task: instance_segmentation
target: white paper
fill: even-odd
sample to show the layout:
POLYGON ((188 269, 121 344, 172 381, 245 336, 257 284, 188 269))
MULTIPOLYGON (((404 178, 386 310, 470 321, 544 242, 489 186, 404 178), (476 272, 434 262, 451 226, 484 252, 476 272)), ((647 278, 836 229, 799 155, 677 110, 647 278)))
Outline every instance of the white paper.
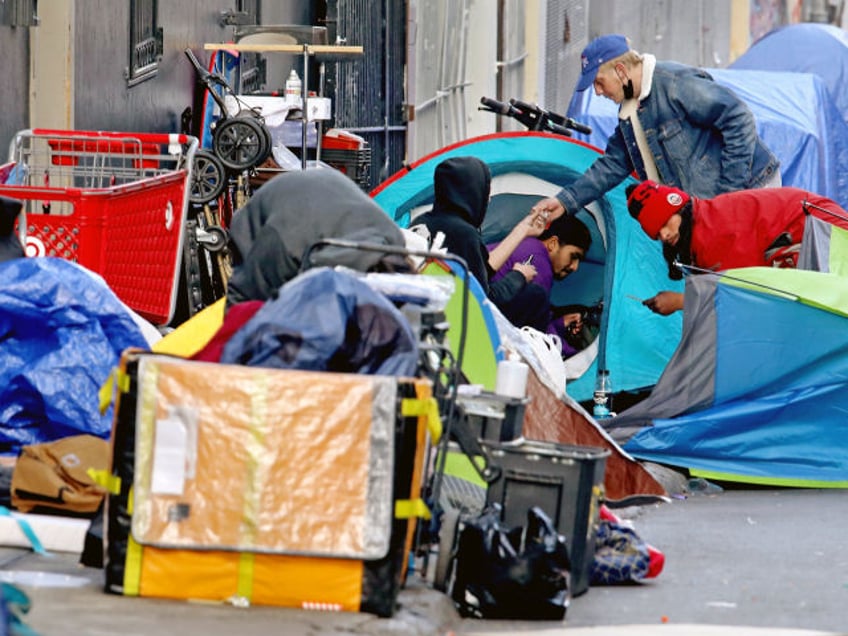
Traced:
POLYGON ((188 436, 186 427, 182 419, 172 413, 169 417, 156 421, 151 484, 151 494, 183 495, 186 477, 186 463, 188 436))

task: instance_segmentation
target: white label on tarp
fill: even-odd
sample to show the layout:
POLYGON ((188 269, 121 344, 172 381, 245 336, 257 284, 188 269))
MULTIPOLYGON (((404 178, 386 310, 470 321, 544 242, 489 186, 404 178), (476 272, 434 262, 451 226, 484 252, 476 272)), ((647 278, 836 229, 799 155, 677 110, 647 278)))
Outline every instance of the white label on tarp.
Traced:
POLYGON ((151 483, 151 494, 178 495, 183 495, 187 473, 187 464, 189 433, 186 423, 179 413, 172 410, 168 417, 156 421, 153 455, 153 461, 151 483))

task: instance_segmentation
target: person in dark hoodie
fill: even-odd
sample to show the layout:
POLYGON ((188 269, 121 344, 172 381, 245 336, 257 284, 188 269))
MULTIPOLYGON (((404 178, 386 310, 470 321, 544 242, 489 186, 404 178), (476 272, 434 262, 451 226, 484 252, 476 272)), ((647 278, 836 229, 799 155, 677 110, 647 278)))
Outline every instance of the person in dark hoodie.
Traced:
POLYGON ((338 171, 330 169, 315 169, 305 171, 281 173, 265 183, 233 217, 229 235, 229 246, 232 255, 233 269, 227 288, 227 308, 248 300, 266 300, 273 297, 282 285, 310 267, 342 265, 359 271, 410 272, 410 263, 403 255, 315 244, 326 238, 404 248, 405 242, 401 230, 387 214, 350 179, 338 171))
POLYGON ((21 201, 0 195, 0 262, 3 262, 18 258, 24 257, 25 254, 15 229, 15 222, 19 214, 22 207, 21 201))
POLYGON ((491 252, 487 248, 480 230, 487 211, 491 184, 491 174, 487 165, 477 157, 465 156, 446 159, 437 166, 434 173, 434 202, 431 210, 415 218, 410 229, 428 238, 434 246, 441 245, 451 253, 464 259, 470 272, 482 286, 488 297, 512 323, 518 326, 528 325, 544 331, 547 322, 548 303, 543 289, 528 284, 538 272, 533 264, 517 262, 508 273, 495 282, 491 280, 495 272, 501 267, 524 238, 540 235, 545 228, 544 215, 540 213, 527 214, 491 252))

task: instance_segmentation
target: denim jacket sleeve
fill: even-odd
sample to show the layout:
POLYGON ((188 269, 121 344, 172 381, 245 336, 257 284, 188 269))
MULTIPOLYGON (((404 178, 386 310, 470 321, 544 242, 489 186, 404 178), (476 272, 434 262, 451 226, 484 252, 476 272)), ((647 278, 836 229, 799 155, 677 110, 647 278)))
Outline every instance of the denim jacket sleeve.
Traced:
POLYGON ((605 153, 595 161, 583 175, 568 186, 564 187, 555 195, 569 214, 574 215, 584 206, 600 197, 623 181, 634 169, 627 151, 619 125, 615 129, 608 141, 605 153))
MULTIPOLYGON (((753 114, 740 98, 729 89, 702 75, 694 74, 679 74, 669 83, 668 98, 674 109, 684 113, 685 120, 703 131, 709 131, 720 138, 721 149, 716 188, 717 192, 726 192, 745 188, 749 186, 754 155, 759 139, 753 114)), ((698 145, 694 133, 692 146, 698 145)), ((684 166, 677 165, 678 169, 685 170, 684 166)))

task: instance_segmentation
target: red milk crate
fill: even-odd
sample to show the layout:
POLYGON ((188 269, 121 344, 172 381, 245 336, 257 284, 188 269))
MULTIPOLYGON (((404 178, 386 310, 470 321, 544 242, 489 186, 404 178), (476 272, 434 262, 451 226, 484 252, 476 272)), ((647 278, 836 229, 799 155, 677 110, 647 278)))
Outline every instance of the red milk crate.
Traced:
POLYGON ((197 139, 188 135, 89 131, 68 131, 36 129, 18 132, 10 147, 10 163, 0 167, 0 194, 20 200, 25 204, 18 229, 28 257, 53 256, 73 261, 102 276, 108 285, 125 304, 154 324, 165 325, 172 319, 177 299, 193 156, 198 144, 197 139))

